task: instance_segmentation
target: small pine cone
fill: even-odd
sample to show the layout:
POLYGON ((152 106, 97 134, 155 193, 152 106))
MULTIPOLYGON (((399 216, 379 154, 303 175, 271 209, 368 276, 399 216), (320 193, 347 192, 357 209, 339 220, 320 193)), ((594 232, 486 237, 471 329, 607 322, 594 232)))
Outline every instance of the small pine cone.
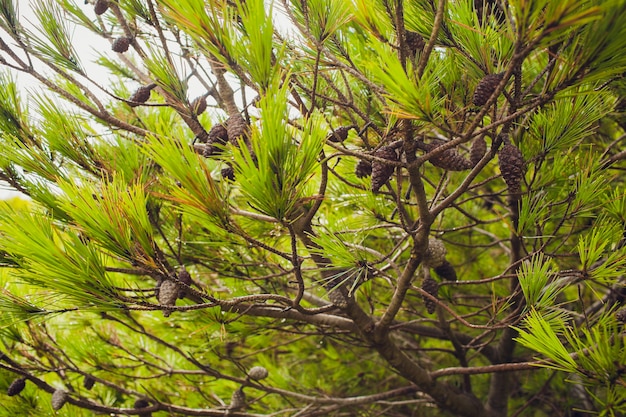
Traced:
POLYGON ((229 165, 224 168, 221 171, 222 178, 227 179, 231 181, 234 181, 235 179, 235 172, 232 166, 229 165))
POLYGON ((448 281, 457 281, 457 276, 456 272, 454 268, 448 261, 444 261, 442 264, 434 268, 435 273, 441 278, 448 281))
POLYGON ((240 409, 244 407, 245 405, 246 399, 245 395, 243 391, 243 385, 233 392, 230 403, 228 407, 228 409, 233 410, 240 409))
MULTIPOLYGON (((158 290, 158 301, 160 305, 165 306, 174 306, 178 297, 179 291, 179 287, 177 283, 170 279, 166 279, 160 283, 158 290)), ((164 317, 168 317, 171 313, 171 311, 166 309, 163 312, 164 317)))
POLYGON ((245 139, 248 133, 248 126, 244 118, 240 114, 236 114, 238 115, 229 118, 226 123, 226 127, 228 136, 228 140, 234 145, 238 145, 238 140, 243 137, 245 139))
POLYGON ((225 124, 217 124, 212 127, 208 133, 208 141, 211 143, 217 143, 221 145, 225 145, 229 139, 228 131, 225 124))
POLYGON ((229 138, 227 129, 225 124, 217 124, 212 127, 208 133, 207 145, 204 151, 204 156, 206 157, 214 155, 218 155, 222 153, 222 148, 220 147, 227 143, 229 138))
POLYGON ((150 406, 149 402, 145 399, 136 399, 134 403, 134 408, 136 409, 140 409, 145 408, 150 406))
MULTIPOLYGON (((395 167, 378 161, 372 161, 372 191, 376 192, 388 181, 395 171, 395 167)), ((379 158, 386 159, 392 161, 398 161, 398 156, 394 148, 387 146, 383 146, 376 151, 373 155, 379 158)))
POLYGON ((109 6, 109 1, 107 0, 97 0, 94 5, 94 11, 96 15, 101 15, 105 13, 108 10, 109 6))
POLYGON ((26 379, 22 377, 23 378, 18 378, 14 380, 13 381, 10 385, 7 390, 7 395, 9 396, 13 396, 17 395, 21 393, 25 387, 26 383, 26 379))
POLYGON ((61 389, 56 389, 53 394, 51 399, 51 403, 52 407, 55 411, 57 411, 63 407, 67 401, 68 397, 68 396, 67 392, 61 389))
POLYGON ((525 163, 521 151, 507 140, 505 140, 505 144, 499 152, 499 165, 502 176, 508 187, 510 193, 514 195, 521 192, 520 184, 524 174, 525 163))
MULTIPOLYGON (((448 149, 429 159, 429 162, 435 166, 451 171, 464 171, 473 168, 474 164, 466 158, 453 149, 448 149)), ((429 144, 423 144, 422 146, 428 153, 444 143, 445 142, 440 141, 436 141, 429 144)))
POLYGON ((83 387, 88 390, 91 390, 96 382, 94 378, 88 375, 86 375, 83 380, 83 387))
MULTIPOLYGON (((143 399, 137 399, 134 403, 134 408, 137 409, 141 409, 146 408, 150 406, 150 404, 147 400, 143 399)), ((147 412, 145 413, 139 413, 138 416, 141 417, 151 417, 152 413, 151 412, 147 412)))
POLYGON ((155 84, 151 84, 147 86, 142 86, 137 89, 129 98, 129 102, 128 104, 132 107, 136 107, 146 102, 150 97, 151 90, 157 85, 155 84))
POLYGON ((347 139, 349 131, 355 126, 350 125, 352 126, 343 126, 339 127, 332 132, 328 135, 327 140, 333 142, 342 142, 347 139))
POLYGON ((206 110, 207 106, 206 96, 205 95, 195 98, 191 103, 191 108, 195 115, 201 115, 206 110))
POLYGON ((422 50, 425 44, 423 37, 419 33, 406 30, 405 40, 406 44, 414 57, 418 52, 422 50))
MULTIPOLYGON (((183 283, 188 286, 191 286, 193 281, 192 280, 191 276, 184 266, 182 267, 181 267, 178 273, 178 279, 183 283)), ((178 298, 180 299, 184 298, 187 294, 186 289, 181 287, 179 290, 178 298)))
POLYGON ((262 380, 268 377, 269 374, 267 369, 265 367, 261 366, 253 366, 248 373, 248 377, 253 380, 262 380))
POLYGON ((487 147, 486 141, 482 135, 476 138, 475 138, 472 144, 470 151, 470 160, 475 167, 478 163, 486 153, 487 147))
POLYGON ((622 323, 626 323, 626 308, 622 308, 615 313, 615 316, 618 321, 622 323))
POLYGON ((359 160, 355 168, 355 174, 358 178, 362 178, 370 176, 372 173, 372 166, 370 162, 366 160, 359 160))
POLYGON ((447 251, 444 244, 441 240, 434 238, 429 238, 428 243, 428 248, 424 256, 422 263, 426 266, 430 268, 435 268, 441 265, 445 262, 445 258, 447 251))
POLYGON ((129 48, 131 42, 131 38, 127 37, 120 37, 115 39, 111 46, 111 49, 115 52, 119 53, 123 53, 127 51, 129 48))
POLYGON ((482 78, 478 84, 475 90, 473 97, 473 104, 477 106, 482 106, 486 103, 493 93, 504 76, 501 72, 497 74, 489 74, 482 78))
MULTIPOLYGON (((428 276, 429 277, 425 278, 422 284, 422 290, 431 295, 437 298, 439 285, 432 277, 428 276)), ((422 296, 424 303, 429 314, 433 314, 437 306, 436 302, 425 296, 422 296)))

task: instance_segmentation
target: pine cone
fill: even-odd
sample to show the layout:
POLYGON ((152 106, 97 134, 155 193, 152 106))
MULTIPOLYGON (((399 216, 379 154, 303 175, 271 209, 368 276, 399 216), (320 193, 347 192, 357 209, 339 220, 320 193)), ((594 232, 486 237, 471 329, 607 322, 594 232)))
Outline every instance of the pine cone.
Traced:
MULTIPOLYGON (((178 297, 179 291, 179 287, 177 283, 170 279, 166 279, 160 283, 158 290, 158 301, 161 306, 174 306, 178 297)), ((166 309, 163 312, 164 317, 168 317, 171 313, 171 311, 166 309)))
POLYGON ((96 15, 101 15, 107 11, 109 7, 109 1, 107 0, 97 0, 94 5, 94 11, 96 15))
POLYGON ((52 407, 55 411, 57 411, 63 407, 67 401, 68 397, 68 396, 67 392, 61 389, 56 389, 53 394, 51 399, 51 403, 52 407))
POLYGON ((120 37, 115 39, 111 46, 111 49, 115 52, 119 53, 123 53, 127 51, 129 48, 131 42, 131 38, 127 37, 120 37))
POLYGON ((423 49, 424 45, 425 45, 423 37, 419 33, 407 30, 405 36, 405 42, 412 55, 414 56, 423 49))
POLYGON ((86 375, 83 380, 83 387, 88 390, 91 390, 96 382, 94 378, 88 375, 86 375))
MULTIPOLYGON (((464 157, 455 150, 453 149, 448 149, 429 159, 429 162, 435 166, 451 171, 461 171, 471 169, 474 165, 471 161, 464 157)), ((443 141, 435 141, 428 144, 422 143, 417 146, 429 152, 435 149, 443 144, 443 141)))
MULTIPOLYGON (((437 299, 439 285, 432 277, 428 276, 429 277, 425 278, 422 284, 422 290, 433 296, 437 299)), ((427 297, 422 295, 423 300, 427 310, 430 315, 435 312, 437 304, 436 302, 427 297)))
MULTIPOLYGON (((193 282, 191 276, 184 266, 182 266, 179 271, 178 274, 178 279, 183 283, 188 286, 191 286, 193 282)), ((179 288, 178 298, 180 299, 184 298, 187 294, 186 289, 181 287, 182 288, 179 288)))
MULTIPOLYGON (((376 192, 388 181, 395 171, 395 167, 378 161, 372 161, 372 191, 376 192)), ((376 151, 373 155, 379 158, 395 161, 398 161, 398 156, 394 148, 387 146, 383 146, 376 151)))
POLYGON ((485 154, 487 149, 487 145, 483 135, 475 138, 472 144, 470 151, 470 160, 475 167, 485 154))
POLYGON ((208 137, 207 146, 205 147, 204 156, 207 157, 213 155, 219 155, 222 151, 221 147, 227 143, 229 139, 227 128, 224 124, 217 124, 212 127, 208 133, 208 137))
POLYGON ((12 382, 9 386, 7 390, 7 395, 9 396, 13 396, 17 395, 21 393, 25 387, 26 383, 26 379, 22 377, 14 380, 12 382))
POLYGON ((478 84, 475 90, 473 97, 473 104, 477 106, 482 106, 486 103, 493 93, 502 79, 503 77, 503 73, 496 74, 489 74, 482 78, 478 84))
POLYGON ((234 181, 235 179, 235 172, 232 166, 230 165, 229 165, 224 168, 221 171, 222 178, 227 179, 231 181, 234 181))
POLYGON ((615 313, 615 316, 618 321, 622 323, 626 323, 626 308, 622 308, 615 313))
POLYGON ((246 399, 245 395, 243 391, 243 385, 233 392, 230 403, 228 409, 233 410, 240 409, 244 407, 245 405, 246 399))
POLYGON ((372 166, 370 162, 366 160, 359 160, 355 168, 355 174, 358 178, 362 178, 370 176, 372 173, 372 166))
POLYGON ((441 265, 445 262, 445 258, 447 251, 444 244, 441 240, 431 237, 428 241, 428 248, 424 256, 422 263, 426 266, 430 268, 435 268, 441 265))
POLYGON ((521 188, 520 184, 524 174, 525 163, 521 151, 514 145, 505 139, 504 145, 499 152, 499 165, 502 176, 508 187, 510 194, 518 194, 521 192, 521 188))
POLYGON ((151 84, 147 86, 142 86, 137 89, 129 98, 129 102, 128 104, 132 107, 136 107, 146 102, 150 97, 151 90, 157 85, 155 84, 151 84))
POLYGON ((191 108, 195 115, 201 115, 206 110, 207 106, 206 95, 205 95, 195 98, 191 103, 191 108))
MULTIPOLYGON (((150 404, 147 400, 143 399, 137 399, 134 403, 134 408, 137 409, 141 409, 146 408, 150 406, 150 404)), ((145 413, 139 413, 138 416, 141 417, 151 417, 152 413, 151 412, 147 412, 145 413)))
POLYGON ((253 380, 261 380, 267 378, 269 374, 267 369, 265 367, 261 366, 253 366, 248 373, 248 377, 253 380))
POLYGON ((448 261, 444 261, 442 264, 434 268, 435 273, 441 278, 448 281, 457 281, 457 276, 456 272, 454 268, 448 261))
POLYGON ((248 133, 248 126, 244 118, 240 114, 236 114, 238 115, 229 118, 226 123, 228 138, 233 145, 238 145, 238 140, 243 137, 245 139, 248 133))
POLYGON ((343 126, 339 127, 329 134, 326 140, 333 142, 342 142, 347 139, 350 128, 351 130, 354 126, 350 125, 352 126, 343 126))

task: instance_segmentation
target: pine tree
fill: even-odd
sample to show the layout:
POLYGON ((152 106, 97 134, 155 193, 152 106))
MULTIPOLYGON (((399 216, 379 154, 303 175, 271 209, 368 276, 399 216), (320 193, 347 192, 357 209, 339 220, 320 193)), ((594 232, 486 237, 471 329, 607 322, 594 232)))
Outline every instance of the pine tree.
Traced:
POLYGON ((626 415, 624 317, 626 262, 626 223, 624 101, 626 65, 626 2, 622 0, 449 1, 229 0, 31 0, 32 9, 15 0, 0 1, 0 181, 26 198, 0 203, 0 381, 3 385, 0 416, 63 415, 217 416, 353 415, 494 417, 581 413, 612 416, 626 415))

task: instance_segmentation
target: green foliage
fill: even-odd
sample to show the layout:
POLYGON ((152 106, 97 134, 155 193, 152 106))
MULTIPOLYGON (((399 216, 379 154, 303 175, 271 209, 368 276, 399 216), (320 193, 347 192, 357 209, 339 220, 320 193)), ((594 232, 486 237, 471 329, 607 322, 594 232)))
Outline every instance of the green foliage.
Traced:
POLYGON ((625 1, 621 0, 402 1, 126 0, 32 0, 32 14, 18 10, 21 2, 0 0, 0 181, 26 198, 0 204, 0 390, 7 390, 15 378, 27 378, 23 392, 0 399, 0 416, 176 415, 247 416, 308 415, 419 416, 624 415, 626 355, 623 334, 626 274, 624 148, 625 1), (120 36, 131 37, 133 47, 120 54, 103 47, 90 56, 77 42, 108 45, 120 36), (57 388, 69 393, 71 401, 56 412, 49 400, 57 388), (491 73, 506 76, 500 91, 483 79, 491 73), (138 88, 151 87, 147 101, 128 102, 138 88), (248 401, 237 405, 240 392, 248 401))

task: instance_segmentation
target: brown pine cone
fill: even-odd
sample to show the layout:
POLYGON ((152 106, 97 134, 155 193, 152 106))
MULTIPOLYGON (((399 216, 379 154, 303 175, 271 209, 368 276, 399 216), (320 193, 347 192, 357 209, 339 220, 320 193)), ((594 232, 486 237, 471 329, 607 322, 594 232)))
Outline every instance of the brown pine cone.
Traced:
POLYGON ((245 139, 248 133, 248 126, 244 118, 240 114, 237 115, 229 118, 226 122, 226 127, 229 141, 234 145, 238 145, 238 141, 241 137, 245 139))
MULTIPOLYGON (((376 192, 388 181, 395 171, 395 167, 375 160, 371 162, 372 170, 372 191, 376 192)), ((383 146, 375 151, 373 155, 379 158, 395 161, 398 161, 398 156, 394 148, 387 146, 383 146)))
MULTIPOLYGON (((193 282, 191 276, 184 266, 182 266, 179 270, 177 277, 178 277, 179 281, 188 286, 191 286, 193 282)), ((180 299, 184 298, 187 294, 186 289, 181 287, 179 289, 178 298, 180 299)))
MULTIPOLYGON (((161 306, 174 306, 178 297, 179 293, 179 287, 177 283, 169 279, 167 279, 163 281, 162 280, 158 288, 158 301, 161 306)), ((163 312, 163 316, 167 317, 171 314, 171 310, 164 309, 163 312)))
POLYGON ((448 261, 444 261, 443 263, 434 269, 435 273, 441 278, 448 281, 457 281, 457 276, 456 272, 454 268, 448 261))
POLYGON ((470 151, 470 160, 475 167, 485 154, 487 149, 487 145, 483 135, 475 138, 472 144, 470 151))
POLYGON ((88 390, 91 390, 96 382, 94 378, 88 375, 86 375, 83 379, 83 387, 88 390))
POLYGON ((358 178, 362 178, 370 176, 372 173, 372 165, 369 161, 361 159, 362 160, 359 160, 355 168, 355 174, 358 178))
MULTIPOLYGON (((448 149, 429 159, 429 162, 435 166, 451 171, 464 171, 473 168, 474 164, 469 160, 461 155, 454 149, 448 149)), ((428 144, 424 143, 419 144, 418 146, 429 152, 442 145, 444 142, 438 140, 428 144)))
MULTIPOLYGON (((134 408, 137 409, 141 409, 145 408, 150 407, 150 403, 147 400, 143 399, 137 399, 134 403, 134 408)), ((151 417, 152 413, 151 412, 147 412, 145 413, 139 413, 138 416, 141 417, 151 417)))
POLYGON ((234 168, 230 165, 229 165, 222 169, 221 168, 221 172, 222 178, 227 179, 231 181, 235 181, 235 173, 234 168))
POLYGON ((337 143, 338 142, 342 142, 347 139, 350 129, 354 128, 354 126, 350 125, 352 126, 341 126, 334 130, 334 133, 332 132, 329 134, 326 140, 337 143))
MULTIPOLYGON (((433 296, 437 299, 439 284, 431 277, 429 276, 424 279, 421 289, 433 296)), ((422 296, 424 303, 429 314, 431 314, 435 312, 437 304, 436 302, 425 296, 422 296)))
POLYGON ((149 84, 151 85, 143 86, 139 87, 129 98, 128 103, 131 107, 136 107, 146 102, 150 97, 151 90, 156 87, 156 84, 149 84))
POLYGON ((411 52, 412 56, 414 56, 423 49, 424 45, 425 45, 423 37, 419 33, 407 30, 405 36, 405 41, 408 48, 411 52))
POLYGON ((626 308, 622 308, 615 313, 615 316, 618 321, 622 323, 626 323, 626 308))
POLYGON ((122 53, 126 52, 129 48, 131 42, 131 38, 127 37, 120 37, 115 39, 111 46, 111 49, 115 52, 122 53))
POLYGON ((506 183, 510 193, 514 195, 521 193, 521 188, 520 184, 524 174, 525 164, 521 151, 514 145, 505 139, 504 145, 499 152, 499 164, 501 173, 503 178, 506 183))
POLYGON ((52 407, 55 411, 57 411, 63 407, 67 401, 68 397, 68 396, 67 392, 61 389, 56 389, 53 394, 51 399, 51 403, 52 407))
POLYGON ((206 95, 204 95, 196 98, 191 102, 190 106, 195 115, 200 115, 206 110, 207 106, 206 95))
POLYGON ((94 5, 94 11, 96 15, 101 15, 107 11, 109 7, 109 1, 107 0, 97 0, 94 5))
POLYGON ((428 243, 428 248, 424 256, 422 263, 426 266, 431 268, 435 268, 439 266, 445 262, 445 258, 447 251, 444 244, 441 240, 434 238, 429 238, 428 243))
POLYGON ((9 386, 7 390, 7 395, 9 396, 13 396, 17 395, 21 393, 25 387, 26 383, 26 379, 22 377, 14 380, 12 382, 9 386))
POLYGON ((482 106, 486 103, 493 93, 502 79, 503 77, 503 73, 496 74, 489 74, 482 78, 478 84, 475 90, 473 97, 473 104, 477 106, 482 106))
POLYGON ((230 403, 228 407, 228 409, 233 410, 240 409, 244 407, 245 405, 246 399, 245 395, 243 391, 243 385, 233 392, 230 403))

